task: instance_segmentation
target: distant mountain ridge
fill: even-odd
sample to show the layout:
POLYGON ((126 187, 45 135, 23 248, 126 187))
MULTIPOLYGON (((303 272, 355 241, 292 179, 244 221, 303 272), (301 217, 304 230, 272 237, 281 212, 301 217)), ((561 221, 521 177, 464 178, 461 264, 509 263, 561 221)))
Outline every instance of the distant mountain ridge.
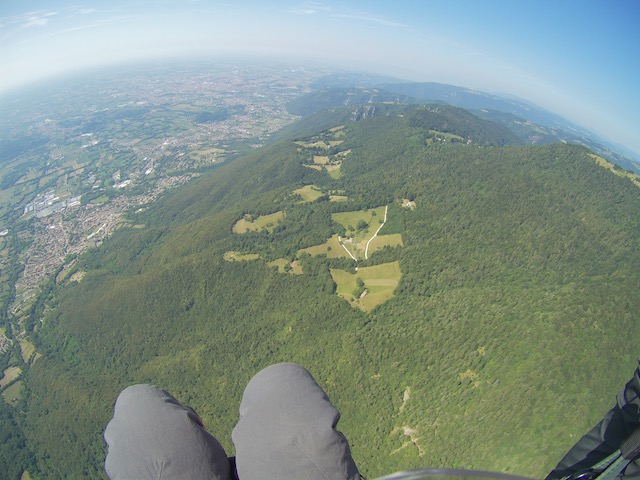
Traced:
POLYGON ((422 83, 389 83, 378 86, 392 93, 407 95, 420 101, 437 100, 459 107, 475 111, 485 109, 502 111, 524 118, 541 125, 562 128, 567 128, 567 121, 555 114, 521 100, 507 99, 494 95, 475 90, 439 83, 426 82, 422 83))
MULTIPOLYGON (((294 100, 289 105, 290 112, 298 115, 305 116, 321 109, 341 106, 374 103, 426 103, 442 102, 471 111, 482 118, 505 124, 527 144, 544 144, 562 141, 583 145, 625 169, 640 173, 640 160, 621 146, 605 140, 592 132, 564 119, 560 116, 520 99, 507 99, 475 90, 445 84, 429 82, 424 83, 398 82, 391 83, 387 82, 365 87, 346 87, 341 85, 339 81, 327 82, 328 86, 294 100)), ((349 76, 340 81, 356 80, 349 76)))
POLYGON ((348 106, 364 105, 375 103, 398 103, 402 104, 417 103, 417 101, 414 97, 403 94, 396 94, 381 88, 330 87, 315 91, 293 100, 287 106, 289 112, 296 115, 305 116, 312 114, 320 110, 324 109, 348 106))

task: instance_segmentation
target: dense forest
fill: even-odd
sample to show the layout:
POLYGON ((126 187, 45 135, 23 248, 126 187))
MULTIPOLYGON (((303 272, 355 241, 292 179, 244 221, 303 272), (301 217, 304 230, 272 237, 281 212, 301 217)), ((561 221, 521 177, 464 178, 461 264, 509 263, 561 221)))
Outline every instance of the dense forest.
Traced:
POLYGON ((31 335, 42 357, 27 370, 25 415, 0 408, 0 420, 20 424, 19 434, 2 443, 0 465, 20 446, 35 478, 100 478, 105 451, 102 435, 119 391, 130 383, 155 383, 196 409, 230 455, 234 452, 230 437, 244 386, 259 369, 279 361, 295 361, 307 367, 343 414, 339 426, 349 440, 362 473, 371 478, 393 471, 427 466, 483 469, 539 477, 552 468, 567 449, 611 407, 616 393, 632 373, 638 353, 640 297, 640 190, 631 182, 599 166, 586 148, 564 144, 525 146, 501 126, 477 119, 460 109, 436 107, 379 108, 385 114, 353 115, 335 111, 302 121, 292 137, 228 164, 167 195, 146 211, 132 214, 132 223, 146 227, 119 230, 100 247, 78 259, 83 280, 53 284, 41 300, 42 316, 31 335), (389 219, 380 234, 401 234, 403 246, 379 250, 360 266, 398 261, 402 274, 394 297, 365 314, 339 297, 329 269, 353 269, 354 261, 298 253, 342 231, 333 214, 389 205, 389 219), (271 229, 238 234, 231 229, 239 219, 284 212, 284 221, 271 229), (301 264, 303 274, 292 275, 268 264, 280 258, 301 264), (293 191, 312 184, 326 195, 305 203, 293 191), (224 253, 255 254, 250 260, 228 261, 224 253), (340 135, 327 133, 337 118, 345 123, 340 135), (328 175, 323 158, 339 167, 339 174, 328 175), (414 200, 414 209, 400 206, 404 199, 414 200), (338 191, 345 201, 328 201, 338 191))

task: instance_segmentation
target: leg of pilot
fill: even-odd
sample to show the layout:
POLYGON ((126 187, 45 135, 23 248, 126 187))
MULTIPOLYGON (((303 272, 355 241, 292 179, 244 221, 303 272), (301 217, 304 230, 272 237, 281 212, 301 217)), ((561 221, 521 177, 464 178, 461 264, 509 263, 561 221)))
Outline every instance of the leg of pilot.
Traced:
POLYGON ((240 419, 232 434, 232 438, 236 451, 236 465, 239 478, 243 480, 273 479, 286 480, 303 479, 310 480, 351 480, 360 478, 356 465, 351 455, 347 439, 336 428, 340 415, 308 371, 296 364, 285 363, 270 366, 258 373, 249 383, 244 393, 240 407, 240 419))
POLYGON ((135 385, 125 389, 119 396, 115 405, 114 416, 105 430, 104 438, 108 446, 108 451, 105 463, 105 471, 111 480, 122 479, 185 479, 229 480, 229 461, 220 443, 204 429, 198 416, 190 409, 182 405, 167 392, 150 385, 135 385))
MULTIPOLYGON (((565 456, 551 473, 547 476, 546 480, 558 479, 589 468, 595 465, 619 449, 622 442, 640 427, 640 365, 635 371, 632 378, 618 394, 616 404, 595 427, 580 439, 565 456)), ((640 476, 640 466, 637 459, 626 467, 623 477, 640 476)))

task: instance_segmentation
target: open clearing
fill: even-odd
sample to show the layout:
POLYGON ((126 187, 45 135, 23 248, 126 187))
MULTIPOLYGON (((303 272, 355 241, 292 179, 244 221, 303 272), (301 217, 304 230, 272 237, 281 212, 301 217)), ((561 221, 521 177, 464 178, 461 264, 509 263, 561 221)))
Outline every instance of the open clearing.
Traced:
POLYGON ((273 267, 275 265, 280 273, 287 273, 295 275, 302 275, 303 271, 302 267, 296 262, 290 262, 284 258, 280 258, 268 263, 267 265, 273 267), (290 268, 289 272, 285 269, 288 264, 290 268))
MULTIPOLYGON (((326 194, 318 187, 314 185, 307 185, 293 191, 293 194, 297 194, 302 198, 302 202, 312 202, 326 194)), ((348 200, 348 197, 344 195, 329 195, 329 200, 333 202, 340 202, 348 200)))
POLYGON ((458 135, 453 134, 439 131, 430 129, 429 132, 432 138, 428 138, 426 143, 430 145, 435 142, 450 142, 453 140, 460 142, 465 142, 464 138, 458 135))
POLYGON ((327 149, 329 148, 328 144, 321 140, 309 143, 300 141, 293 142, 296 144, 304 148, 309 149, 320 148, 327 149))
POLYGON ((271 234, 276 227, 276 226, 284 220, 285 215, 283 211, 279 211, 268 215, 264 215, 254 219, 249 215, 245 215, 245 217, 234 224, 232 231, 237 234, 242 234, 251 231, 260 231, 265 229, 271 234))
POLYGON ((391 234, 389 235, 379 235, 372 240, 369 246, 369 255, 370 255, 377 250, 379 250, 387 246, 393 247, 398 246, 404 246, 401 234, 391 234))
POLYGON ((359 268, 357 272, 353 274, 343 270, 333 269, 329 270, 333 279, 337 286, 336 293, 349 302, 351 306, 369 312, 377 306, 382 304, 391 299, 402 275, 398 261, 374 266, 359 268), (355 299, 354 294, 358 289, 357 279, 364 281, 365 295, 355 299))
POLYGON ((359 221, 364 221, 370 228, 373 224, 376 228, 383 220, 385 207, 381 206, 373 209, 353 211, 349 212, 336 213, 332 214, 332 220, 344 226, 348 235, 350 231, 354 231, 359 221))
POLYGON ((19 342, 21 349, 22 356, 25 363, 29 363, 29 361, 37 349, 35 347, 32 343, 25 339, 20 339, 19 342))
POLYGON ((331 129, 320 135, 314 137, 308 141, 299 141, 293 142, 301 147, 297 151, 309 150, 313 150, 310 162, 308 159, 303 165, 318 171, 326 171, 332 178, 337 179, 342 176, 341 168, 342 158, 352 151, 347 150, 333 154, 319 150, 328 150, 336 147, 345 142, 339 138, 345 136, 344 126, 339 126, 331 129), (326 155, 321 154, 326 153, 326 155))
POLYGON ((61 272, 57 275, 56 280, 56 284, 58 284, 65 280, 75 265, 77 263, 75 259, 72 262, 65 266, 61 272))
POLYGON ((267 263, 268 266, 273 267, 273 266, 277 267, 279 272, 284 273, 285 271, 285 266, 290 263, 286 260, 287 259, 281 258, 267 263))
POLYGON ((313 160, 314 164, 303 164, 303 166, 319 171, 326 171, 332 178, 337 179, 342 176, 341 167, 341 161, 331 161, 329 157, 321 156, 314 156, 313 160))
POLYGON ((323 167, 319 165, 313 165, 305 164, 302 166, 309 168, 319 171, 322 171, 323 169, 323 167))
POLYGON ((638 187, 640 187, 640 175, 624 170, 616 168, 612 163, 601 157, 594 154, 590 154, 595 160, 597 164, 604 168, 608 169, 615 174, 619 176, 628 178, 638 187))
POLYGON ((339 242, 337 234, 328 239, 326 243, 306 248, 300 250, 299 253, 307 253, 313 256, 325 255, 329 258, 350 258, 349 254, 339 242))
POLYGON ((13 381, 20 376, 22 372, 20 367, 14 366, 6 369, 3 376, 0 380, 0 389, 4 388, 5 386, 13 381))
MULTIPOLYGON (((342 238, 342 243, 349 251, 355 259, 365 259, 365 254, 366 244, 374 235, 384 220, 385 206, 373 209, 336 213, 332 214, 332 220, 342 225, 346 231, 347 238, 342 238), (357 229, 362 223, 366 224, 366 228, 357 229)), ((378 248, 382 248, 385 244, 378 244, 378 248)))
POLYGON ((223 149, 212 147, 208 148, 204 147, 190 152, 190 155, 197 163, 202 164, 221 163, 225 161, 226 157, 226 151, 223 149))
POLYGON ((341 168, 341 164, 337 164, 327 165, 325 168, 327 172, 332 178, 337 179, 341 177, 342 175, 341 168))
POLYGON ((3 393, 4 400, 10 405, 14 406, 21 400, 23 393, 23 389, 24 385, 22 379, 7 388, 3 393))
POLYGON ((223 256, 224 260, 229 261, 251 261, 256 260, 260 258, 259 254, 241 254, 235 251, 227 251, 223 256))
POLYGON ((319 188, 314 185, 307 185, 303 187, 293 191, 293 193, 300 196, 304 202, 312 202, 323 195, 319 188))

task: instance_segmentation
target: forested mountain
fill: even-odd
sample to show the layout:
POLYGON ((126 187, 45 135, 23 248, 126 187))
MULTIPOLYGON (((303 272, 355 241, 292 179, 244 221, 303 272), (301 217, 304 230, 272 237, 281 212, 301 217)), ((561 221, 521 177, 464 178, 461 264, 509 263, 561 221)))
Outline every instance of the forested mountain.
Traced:
POLYGON ((512 98, 508 99, 476 90, 445 84, 430 82, 403 82, 399 83, 384 83, 379 87, 398 95, 404 95, 422 101, 440 101, 455 106, 471 110, 479 110, 486 109, 499 111, 525 118, 537 124, 566 129, 568 125, 567 121, 557 115, 522 100, 512 98))
POLYGON ((361 105, 375 103, 415 103, 415 99, 406 95, 392 93, 383 89, 373 88, 343 88, 333 87, 315 91, 292 100, 288 105, 288 110, 295 115, 306 116, 319 111, 335 107, 361 105))
POLYGON ((308 368, 341 411, 340 429, 346 434, 362 472, 371 478, 391 471, 428 466, 492 470, 541 477, 613 403, 615 394, 632 373, 638 353, 640 297, 640 188, 597 164, 593 153, 582 147, 564 144, 524 146, 510 130, 452 107, 437 106, 328 111, 288 131, 291 137, 228 164, 161 199, 148 210, 131 215, 135 228, 122 229, 79 260, 76 271, 84 275, 61 278, 46 296, 43 320, 32 334, 42 357, 27 371, 28 405, 20 426, 43 478, 99 477, 105 450, 101 435, 120 389, 142 381, 163 387, 199 412, 208 428, 232 455, 231 435, 244 385, 260 368, 279 361, 295 361, 308 368), (384 242, 370 256, 354 247, 359 239, 367 239, 379 224, 384 242), (383 283, 364 274, 385 269, 392 287, 372 306, 366 303, 383 283), (354 244, 338 243, 347 236, 354 244), (352 293, 349 281, 361 289, 352 293))
POLYGON ((473 110, 473 113, 483 119, 502 124, 506 126, 520 138, 525 144, 538 145, 554 143, 561 141, 584 146, 596 153, 628 171, 640 173, 640 163, 618 152, 625 150, 618 147, 613 147, 605 141, 590 133, 585 130, 572 128, 566 129, 556 126, 546 126, 534 123, 529 119, 512 114, 494 110, 480 109, 482 110, 473 110))
POLYGON ((386 82, 371 86, 357 88, 343 86, 339 83, 329 81, 328 86, 293 100, 288 107, 291 113, 304 116, 328 108, 377 102, 398 103, 439 102, 471 111, 482 118, 503 124, 516 133, 522 142, 533 145, 553 143, 563 141, 584 146, 625 169, 640 173, 640 162, 630 153, 620 154, 626 150, 618 145, 614 145, 591 132, 555 114, 519 99, 501 97, 478 91, 446 84, 430 82, 419 83, 413 82, 386 82))

